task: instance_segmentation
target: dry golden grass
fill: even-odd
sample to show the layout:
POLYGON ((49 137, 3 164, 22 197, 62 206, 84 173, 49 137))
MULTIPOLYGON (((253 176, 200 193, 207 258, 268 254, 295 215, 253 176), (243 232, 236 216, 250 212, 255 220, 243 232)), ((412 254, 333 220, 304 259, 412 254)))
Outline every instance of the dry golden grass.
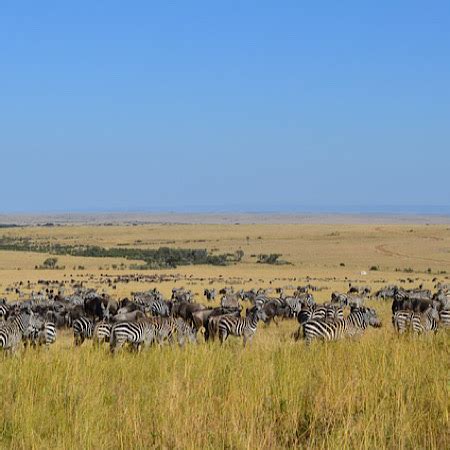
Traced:
MULTIPOLYGON (((390 324, 390 304, 369 301, 380 313, 385 327, 370 330, 358 341, 305 345, 289 338, 296 327, 295 321, 283 321, 280 326, 260 327, 251 346, 243 349, 240 341, 231 338, 224 346, 203 343, 183 349, 172 347, 154 348, 137 355, 124 352, 113 358, 106 349, 95 351, 90 342, 74 350, 70 333, 64 333, 49 351, 26 351, 11 359, 0 355, 0 448, 249 448, 449 448, 449 332, 441 332, 434 336, 396 338, 390 324)), ((219 252, 243 249, 246 255, 242 264, 226 267, 180 267, 163 273, 177 273, 187 278, 176 283, 201 293, 204 287, 219 287, 234 280, 236 287, 303 285, 309 275, 312 284, 328 288, 316 294, 318 301, 328 300, 331 290, 347 290, 349 280, 376 288, 408 276, 432 288, 434 276, 445 282, 445 271, 450 274, 450 230, 445 226, 217 225, 154 225, 134 227, 66 227, 5 230, 5 234, 31 236, 64 242, 155 247, 163 245, 215 249, 219 252), (293 266, 260 266, 249 255, 277 252, 293 266), (410 274, 395 272, 396 267, 411 267, 417 272, 410 274), (367 271, 371 265, 380 265, 380 272, 367 271)), ((8 252, 0 252, 0 292, 19 280, 68 279, 87 280, 88 274, 95 277, 88 283, 117 297, 156 286, 167 295, 174 284, 168 282, 153 284, 140 283, 120 284, 115 291, 98 281, 100 273, 125 274, 130 270, 113 270, 110 266, 124 261, 89 258, 59 257, 59 264, 66 266, 66 270, 42 271, 33 269, 48 255, 8 252), (85 270, 71 270, 78 265, 85 265, 85 270)))

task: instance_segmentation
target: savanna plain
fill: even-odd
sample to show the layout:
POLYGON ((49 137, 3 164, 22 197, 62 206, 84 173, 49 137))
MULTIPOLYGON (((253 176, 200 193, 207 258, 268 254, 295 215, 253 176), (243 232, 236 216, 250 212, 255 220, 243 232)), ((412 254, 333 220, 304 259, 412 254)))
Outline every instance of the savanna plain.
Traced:
MULTIPOLYGON (((27 349, 14 356, 0 355, 0 444, 1 448, 46 449, 53 448, 80 449, 197 448, 263 449, 286 448, 408 448, 450 449, 449 422, 449 331, 443 330, 431 335, 397 337, 391 323, 391 301, 368 299, 367 304, 376 309, 384 325, 379 329, 371 328, 359 339, 325 343, 317 342, 308 347, 301 341, 295 342, 290 335, 299 327, 294 318, 267 326, 260 323, 252 343, 244 348, 241 339, 231 337, 223 344, 205 343, 201 334, 196 345, 153 347, 134 354, 125 350, 112 357, 107 346, 96 350, 90 341, 75 349, 70 330, 59 332, 57 342, 48 349, 27 349)), ((203 294, 204 288, 264 288, 292 293, 296 286, 309 284, 318 288, 313 294, 317 302, 329 301, 332 291, 347 292, 349 284, 370 286, 373 292, 391 283, 410 288, 421 285, 434 291, 437 282, 450 282, 450 225, 296 224, 155 224, 95 226, 67 225, 50 227, 34 226, 0 229, 0 236, 13 238, 26 237, 35 242, 101 246, 107 248, 203 248, 214 254, 242 252, 240 260, 225 266, 191 265, 167 269, 137 270, 130 265, 143 262, 119 258, 101 258, 58 255, 57 269, 35 268, 52 254, 23 251, 0 251, 0 297, 18 300, 17 283, 25 299, 39 280, 66 281, 67 288, 78 282, 120 299, 134 292, 157 288, 169 299, 172 288, 183 286, 196 294, 195 301, 207 304, 203 294), (257 261, 260 254, 277 254, 289 264, 265 264, 257 261), (137 278, 128 282, 109 282, 116 277, 134 274, 155 276, 153 282, 137 278)))

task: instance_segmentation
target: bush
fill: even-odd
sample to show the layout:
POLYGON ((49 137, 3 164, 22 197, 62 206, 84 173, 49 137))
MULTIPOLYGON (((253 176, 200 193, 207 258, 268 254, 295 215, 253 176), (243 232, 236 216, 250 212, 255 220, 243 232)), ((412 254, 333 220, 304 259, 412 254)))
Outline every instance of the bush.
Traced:
POLYGON ((288 262, 283 260, 279 260, 280 256, 283 256, 280 254, 272 253, 274 254, 259 254, 257 258, 257 263, 265 264, 278 265, 282 265, 291 264, 288 262))
POLYGON ((43 263, 43 268, 53 269, 56 267, 58 259, 56 258, 50 257, 52 258, 47 258, 43 263))

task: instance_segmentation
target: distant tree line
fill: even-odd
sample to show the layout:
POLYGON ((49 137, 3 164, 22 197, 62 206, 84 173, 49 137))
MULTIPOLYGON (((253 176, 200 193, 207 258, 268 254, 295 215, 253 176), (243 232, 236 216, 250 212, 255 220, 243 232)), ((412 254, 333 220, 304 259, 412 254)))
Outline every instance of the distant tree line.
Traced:
POLYGON ((116 247, 106 248, 98 246, 86 245, 69 245, 54 243, 38 243, 27 237, 13 238, 15 237, 2 236, 0 239, 0 250, 19 251, 46 253, 54 255, 65 255, 87 257, 98 257, 121 258, 144 261, 144 264, 136 265, 136 268, 143 269, 176 268, 179 265, 209 265, 224 266, 231 263, 240 261, 244 255, 241 249, 234 253, 220 254, 211 254, 205 249, 185 249, 179 248, 161 247, 157 249, 121 248, 116 247))

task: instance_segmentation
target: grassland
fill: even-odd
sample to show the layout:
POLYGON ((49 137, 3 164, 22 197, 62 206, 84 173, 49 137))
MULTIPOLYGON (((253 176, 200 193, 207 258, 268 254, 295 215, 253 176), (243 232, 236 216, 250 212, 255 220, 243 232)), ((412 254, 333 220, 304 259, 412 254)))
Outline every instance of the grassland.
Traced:
MULTIPOLYGON (((252 345, 244 350, 240 341, 230 341, 224 346, 203 343, 185 348, 156 348, 138 355, 123 353, 112 359, 106 350, 95 351, 89 343, 74 350, 70 333, 62 333, 54 347, 46 351, 27 351, 14 358, 0 357, 0 448, 272 448, 449 448, 449 333, 413 338, 397 339, 390 325, 390 305, 371 300, 370 304, 377 308, 385 326, 379 330, 371 329, 360 340, 307 347, 291 340, 290 335, 297 327, 293 321, 282 322, 280 326, 260 327, 252 345)), ((318 301, 327 300, 333 290, 346 291, 349 283, 370 285, 374 289, 390 283, 433 288, 436 280, 447 281, 450 274, 450 227, 446 225, 154 225, 135 226, 77 226, 18 228, 0 230, 1 234, 69 244, 154 248, 169 246, 184 248, 205 248, 217 254, 244 250, 243 262, 224 267, 188 266, 160 271, 143 271, 142 274, 165 274, 177 277, 177 281, 117 283, 115 290, 104 277, 129 274, 128 261, 117 258, 87 258, 60 256, 58 262, 65 270, 34 270, 49 255, 23 252, 0 252, 0 295, 19 281, 35 282, 40 279, 83 281, 116 297, 123 297, 134 291, 157 287, 168 296, 173 286, 184 286, 196 292, 200 301, 204 287, 282 287, 289 289, 307 282, 322 288, 314 294, 318 301), (275 266, 257 264, 255 256, 262 253, 279 253, 293 265, 275 266)), ((8 292, 7 297, 16 300, 17 294, 8 292)))

